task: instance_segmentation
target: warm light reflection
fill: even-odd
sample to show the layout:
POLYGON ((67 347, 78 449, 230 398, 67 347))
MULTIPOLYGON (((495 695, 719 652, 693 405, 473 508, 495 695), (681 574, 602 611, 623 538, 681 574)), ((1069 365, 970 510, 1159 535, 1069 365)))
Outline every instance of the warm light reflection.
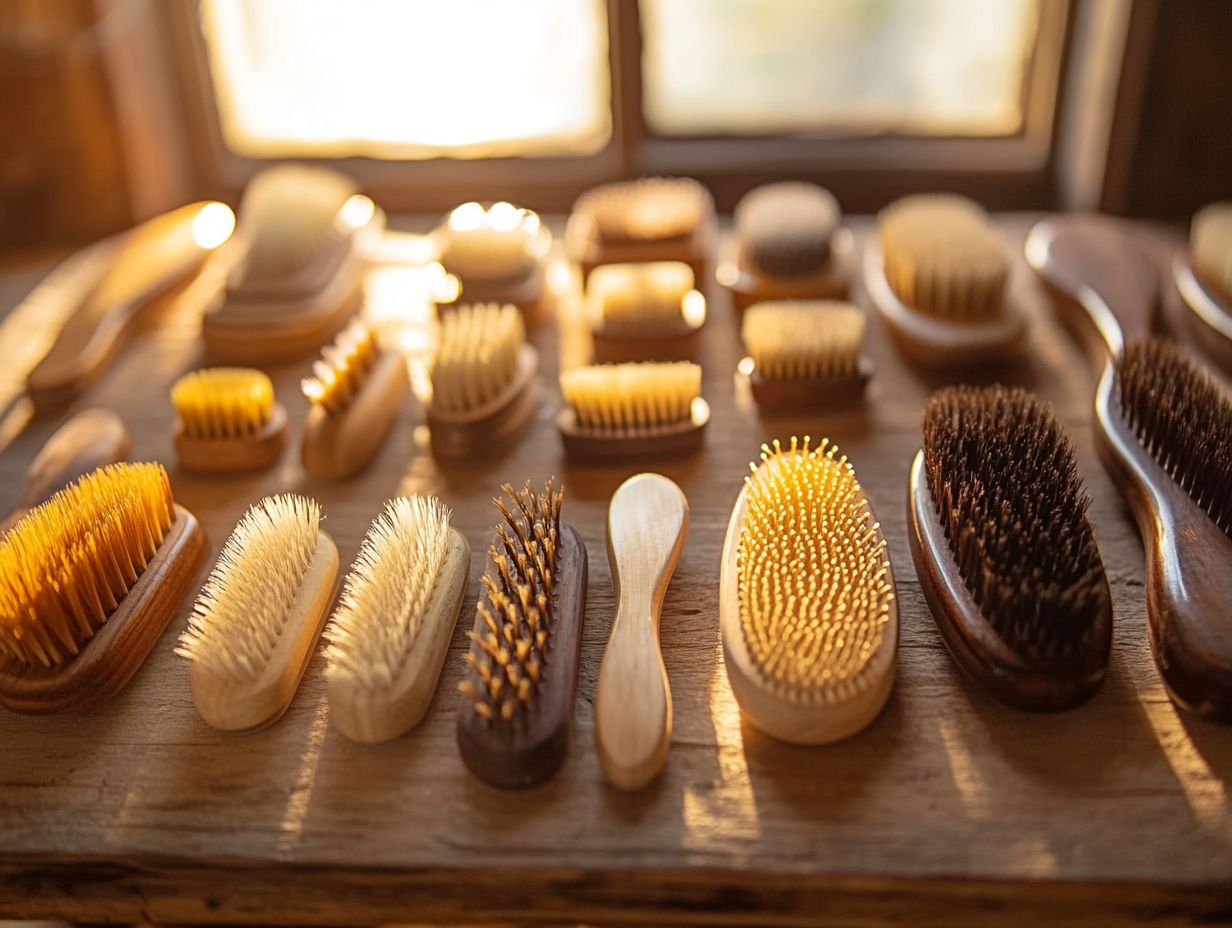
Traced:
POLYGON ((750 356, 746 356, 737 363, 737 373, 745 377, 749 377, 754 373, 755 367, 754 359, 750 356))
POLYGON ((976 760, 965 742, 957 720, 951 716, 939 720, 939 731, 951 772, 951 778, 962 802, 966 815, 974 821, 987 817, 989 806, 989 790, 976 760))
POLYGON ((192 221, 192 233, 195 243, 200 247, 207 250, 213 250, 228 240, 235 229, 236 219, 234 212, 225 204, 218 202, 209 202, 202 207, 192 221))
POLYGON ((350 197, 343 205, 338 214, 338 223, 349 231, 357 231, 367 226, 375 216, 376 208, 372 199, 361 194, 357 194, 350 197))
POLYGON ((1185 726, 1163 687, 1159 685, 1139 693, 1138 698, 1144 714, 1153 729, 1163 754, 1173 773, 1198 826, 1227 840, 1232 839, 1232 824, 1229 820, 1226 788, 1223 782, 1194 745, 1185 726))
POLYGON ((717 266, 716 273, 716 280, 721 286, 728 287, 734 286, 739 281, 739 271, 737 266, 734 262, 728 261, 724 261, 717 266))
POLYGON ((704 295, 698 290, 694 289, 687 292, 682 301, 682 314, 686 322, 693 328, 699 328, 704 324, 706 316, 706 303, 704 295))

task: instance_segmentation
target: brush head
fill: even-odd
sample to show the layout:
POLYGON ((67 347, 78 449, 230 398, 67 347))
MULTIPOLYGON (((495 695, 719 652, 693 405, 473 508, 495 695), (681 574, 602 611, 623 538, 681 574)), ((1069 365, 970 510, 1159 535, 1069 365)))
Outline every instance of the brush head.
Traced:
POLYGON ((704 187, 694 179, 648 177, 635 180, 606 184, 593 188, 580 196, 574 206, 574 212, 587 220, 596 238, 603 243, 644 243, 681 238, 693 234, 713 213, 713 201, 704 187))
POLYGON ((686 318, 686 303, 694 292, 694 273, 688 265, 680 262, 651 262, 635 264, 613 264, 597 267, 591 274, 587 285, 597 323, 607 335, 622 337, 647 337, 677 335, 690 328, 686 318))
POLYGON ((865 324, 864 313, 850 304, 836 301, 777 301, 751 305, 742 317, 741 337, 754 362, 756 371, 765 379, 784 380, 856 375, 859 371, 865 324))
POLYGON ((256 435, 269 422, 274 410, 275 395, 271 379, 257 369, 220 367, 194 371, 179 378, 172 388, 171 399, 186 436, 193 439, 214 440, 239 439, 256 435))
POLYGON ((691 421, 694 402, 700 395, 702 370, 699 365, 689 362, 645 362, 586 366, 562 373, 560 380, 562 395, 573 412, 578 428, 599 432, 634 432, 670 426, 691 421))
POLYGON ((736 553, 740 622, 746 649, 765 687, 797 703, 830 704, 877 685, 871 665, 883 644, 894 598, 892 577, 884 543, 850 463, 826 439, 813 448, 807 436, 801 444, 793 437, 789 448, 763 446, 761 466, 752 465, 752 474, 746 478, 746 505, 736 553))
POLYGON ((837 201, 830 192, 816 185, 802 182, 781 182, 758 187, 742 198, 734 210, 734 223, 740 246, 740 259, 752 270, 769 277, 794 278, 815 275, 824 269, 830 259, 831 241, 840 221, 840 209, 837 201))
POLYGON ((355 321, 340 333, 332 344, 322 348, 322 358, 314 363, 312 376, 302 379, 301 386, 304 394, 314 405, 323 408, 331 415, 336 415, 346 410, 353 401, 379 359, 380 347, 373 332, 361 322, 355 321))
POLYGON ((116 463, 91 472, 30 511, 0 539, 0 655, 19 663, 49 667, 67 662, 83 648, 117 608, 156 553, 176 517, 168 475, 158 463, 116 463))
POLYGON ((1232 201, 1212 204, 1200 209, 1193 217, 1190 233, 1190 250, 1195 270, 1214 287, 1226 303, 1232 304, 1232 201))
POLYGON ((519 368, 519 359, 526 341, 524 321, 515 306, 490 303, 464 305, 448 312, 441 320, 438 331, 438 340, 431 367, 432 407, 439 412, 456 414, 474 411, 500 396, 514 380, 519 368))
POLYGON ((175 653, 207 668, 211 673, 236 685, 253 680, 265 669, 302 587, 317 544, 321 514, 317 502, 294 493, 267 497, 250 507, 224 545, 217 562, 200 593, 175 653))
POLYGON ((504 520, 495 528, 499 540, 490 547, 477 610, 486 627, 484 633, 468 632, 471 643, 466 659, 470 671, 458 689, 472 701, 475 712, 485 719, 508 723, 532 707, 549 661, 554 617, 552 599, 557 580, 557 557, 560 540, 560 512, 565 489, 554 487, 554 479, 548 479, 542 492, 537 492, 529 480, 518 493, 508 483, 501 487, 507 499, 493 499, 504 520))
POLYGON ((878 231, 887 281, 902 302, 925 314, 957 322, 975 322, 993 319, 1001 314, 1010 267, 1008 255, 982 208, 971 200, 951 194, 906 196, 883 210, 878 217, 878 231))
POLYGON ((941 390, 926 404, 923 421, 924 466, 932 501, 962 580, 984 617, 1014 653, 1032 665, 1049 665, 1078 655, 1109 605, 1103 564, 1086 514, 1089 502, 1078 473, 1075 452, 1049 408, 1021 388, 963 386, 941 390))
POLYGON ((544 243, 539 218, 533 211, 519 208, 507 202, 499 202, 486 209, 476 201, 458 206, 437 233, 440 241, 440 263, 451 273, 465 280, 498 280, 523 277, 534 269, 542 256, 544 243))
POLYGON ((1115 364, 1116 396, 1123 417, 1145 449, 1226 534, 1232 537, 1232 404, 1225 389, 1171 342, 1153 338, 1128 344, 1115 364))

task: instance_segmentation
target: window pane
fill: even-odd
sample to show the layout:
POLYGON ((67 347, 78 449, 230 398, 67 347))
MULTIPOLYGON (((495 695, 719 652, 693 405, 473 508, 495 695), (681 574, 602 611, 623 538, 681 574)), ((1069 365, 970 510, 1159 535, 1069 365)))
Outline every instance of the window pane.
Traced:
POLYGON ((224 138, 231 151, 250 156, 368 156, 386 158, 594 153, 611 137, 606 14, 603 0, 307 0, 203 0, 202 21, 224 138))
POLYGON ((820 130, 948 135, 997 135, 1013 133, 1022 127, 1025 69, 1035 39, 1040 0, 640 0, 645 41, 643 61, 646 119, 658 134, 758 134, 820 130))

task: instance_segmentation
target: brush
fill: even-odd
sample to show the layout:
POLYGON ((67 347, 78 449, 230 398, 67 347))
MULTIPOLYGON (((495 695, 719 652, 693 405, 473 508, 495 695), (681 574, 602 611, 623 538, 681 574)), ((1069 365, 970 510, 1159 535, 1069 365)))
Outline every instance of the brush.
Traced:
POLYGON ((587 586, 587 554, 579 533, 559 518, 565 491, 549 479, 540 493, 529 481, 519 493, 508 484, 501 487, 507 499, 493 499, 502 517, 489 551, 468 652, 457 721, 457 739, 464 762, 475 775, 495 786, 510 788, 528 787, 549 778, 564 760, 574 705, 587 586))
POLYGON ((894 682, 899 617, 884 537, 850 463, 825 438, 814 447, 807 436, 801 443, 793 437, 788 447, 763 445, 760 465, 754 465, 734 506, 723 548, 720 578, 720 623, 726 667, 732 690, 747 719, 777 739, 800 744, 826 744, 853 735, 868 725, 884 706, 894 682))
POLYGON ((878 243, 865 251, 865 281, 868 294, 904 353, 919 364, 938 367, 990 363, 1017 354, 1026 336, 1026 316, 1006 292, 1011 268, 1009 257, 983 209, 968 199, 954 195, 936 194, 905 197, 883 210, 878 217, 878 243))
POLYGON ((604 464, 641 459, 656 459, 695 452, 701 448, 711 409, 700 394, 702 369, 692 362, 644 362, 585 366, 561 373, 560 386, 565 403, 556 420, 566 457, 574 463, 604 464))
POLYGON ((337 479, 352 475, 370 462, 392 427, 409 388, 409 380, 406 359, 399 350, 382 348, 373 332, 360 322, 354 322, 323 350, 322 358, 314 363, 312 375, 302 381, 302 389, 312 404, 302 439, 301 456, 305 471, 318 478, 337 479))
POLYGON ((450 526, 450 511, 435 497, 415 495, 391 499, 368 529, 355 562, 346 579, 340 601, 325 631, 329 644, 326 654, 330 712, 337 729, 349 739, 370 744, 395 739, 419 724, 431 703, 466 591, 471 548, 464 536, 450 526))
POLYGON ((874 368, 862 351, 865 328, 865 314, 853 305, 841 302, 804 300, 761 303, 749 307, 742 320, 741 337, 749 354, 737 368, 748 379, 753 397, 763 411, 772 414, 803 410, 832 411, 860 403, 874 368))
POLYGON ((1111 593, 1086 512, 1090 502, 1078 473, 1075 452, 1052 413, 1024 389, 951 387, 932 395, 923 414, 923 445, 911 468, 908 496, 909 536, 917 573, 936 623, 955 661, 978 683, 1008 705, 1043 711, 1070 708, 1088 699, 1102 682, 1108 664, 1112 630, 1111 593))
POLYGON ((1226 368, 1232 370, 1232 201, 1209 205, 1198 211, 1192 219, 1188 249, 1179 250, 1172 262, 1174 284, 1189 312, 1192 329, 1208 352, 1226 368))
POLYGON ((596 269, 587 283, 587 313, 591 321, 595 362, 600 363, 692 360, 696 355, 706 314, 705 298, 694 286, 694 274, 688 265, 678 262, 656 262, 640 264, 611 264, 596 269))
POLYGON ((662 475, 643 473, 624 481, 612 497, 608 510, 608 553, 617 603, 611 632, 601 663, 595 700, 595 738, 604 777, 616 787, 632 790, 642 788, 657 776, 666 761, 672 731, 672 705, 669 683, 659 644, 660 619, 664 599, 687 535, 689 513, 687 500, 677 484, 662 475))
POLYGON ((176 415, 173 431, 173 443, 180 466, 185 469, 206 472, 232 472, 267 468, 277 462, 285 446, 286 411, 276 400, 272 381, 263 372, 250 368, 211 368, 191 372, 179 378, 172 388, 171 399, 176 415))
POLYGON ((1153 263, 1118 224, 1090 217, 1070 217, 1038 223, 1027 239, 1026 257, 1057 297, 1056 310, 1085 345, 1099 372, 1094 404, 1096 445, 1103 465, 1132 511, 1144 544, 1147 562, 1146 607, 1155 661, 1171 699, 1190 712, 1219 721, 1232 721, 1232 628, 1224 607, 1232 591, 1227 578, 1232 570, 1232 443, 1232 403, 1223 389, 1176 346, 1150 335, 1160 283, 1153 263))
POLYGON ((157 463, 115 463, 91 472, 27 513, 0 541, 0 705, 19 712, 43 714, 91 707, 115 695, 136 672, 160 636, 191 582, 204 551, 204 536, 192 514, 174 502, 166 471, 157 463))
POLYGON ((433 233, 440 262, 448 273, 457 277, 460 283, 459 301, 474 303, 513 303, 525 316, 537 318, 544 309, 543 301, 546 261, 551 245, 551 233, 534 212, 503 201, 487 206, 471 201, 457 207, 433 233))
POLYGON ((537 409, 538 387, 537 382, 538 354, 526 340, 523 318, 513 305, 482 304, 462 306, 442 316, 431 366, 432 395, 426 412, 434 455, 447 458, 467 457, 509 444, 527 428, 537 409))
POLYGON ((194 701, 203 720, 216 729, 231 731, 248 730, 277 721, 289 706, 315 649, 333 596, 338 570, 338 552, 330 536, 320 529, 321 510, 315 501, 293 494, 265 497, 247 510, 226 542, 213 569, 200 592, 175 652, 191 662, 190 681, 194 701))

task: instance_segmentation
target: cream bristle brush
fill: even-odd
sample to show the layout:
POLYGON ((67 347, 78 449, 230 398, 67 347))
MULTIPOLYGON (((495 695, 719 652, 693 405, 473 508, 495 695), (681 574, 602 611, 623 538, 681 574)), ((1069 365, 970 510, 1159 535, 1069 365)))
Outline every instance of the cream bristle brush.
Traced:
POLYGON ((458 206, 433 234, 438 252, 438 259, 447 272, 457 277, 461 285, 458 300, 467 303, 495 302, 512 304, 528 315, 541 308, 539 304, 544 288, 544 273, 552 236, 535 213, 506 202, 497 202, 487 207, 475 201, 458 206))
POLYGON ((444 457, 465 457, 507 444, 524 431, 536 411, 538 354, 526 340, 523 318, 513 305, 482 304, 462 306, 441 316, 430 372, 432 395, 426 411, 433 454, 444 457))
POLYGON ((227 472, 267 468, 277 462, 285 446, 286 411, 276 400, 272 382, 264 372, 249 368, 210 368, 192 372, 179 378, 172 388, 171 398, 176 414, 172 440, 180 466, 186 469, 207 472, 227 472))
POLYGON ((1193 330, 1208 351, 1226 368, 1232 370, 1232 201, 1208 205, 1195 213, 1191 225, 1188 247, 1177 252, 1172 267, 1175 285, 1189 311, 1193 330))
POLYGON ((597 268, 587 283, 587 312, 591 322, 595 362, 602 363, 691 360, 696 354, 706 314, 705 297, 694 287, 695 277, 688 265, 678 262, 657 262, 641 264, 613 264, 597 268))
POLYGON ((556 421, 567 459, 579 463, 599 464, 691 453, 700 449, 710 414, 709 406, 700 394, 702 369, 692 362, 647 362, 579 367, 561 374, 560 385, 565 404, 556 421))
POLYGON ((749 356, 739 364, 739 372, 748 378, 752 394, 761 409, 768 413, 788 413, 794 410, 833 410, 861 403, 873 366, 862 350, 866 323, 864 313, 852 304, 827 301, 777 301, 750 306, 744 314, 740 333, 749 356))
POLYGON ((227 541, 197 600, 175 652, 191 662, 190 682, 194 701, 203 720, 219 730, 238 731, 259 727, 277 720, 288 709, 318 642, 335 589, 339 554, 330 536, 320 529, 321 510, 315 501, 292 493, 263 498, 246 512, 227 541))
POLYGON ((381 347, 374 333, 360 322, 354 322, 338 336, 334 344, 323 349, 322 358, 314 363, 312 375, 302 381, 302 390, 312 403, 302 440, 301 456, 305 471, 315 477, 334 479, 350 476, 368 464, 392 427, 409 388, 409 378, 406 359, 398 349, 381 347))
POLYGON ((720 581, 720 623, 725 661, 732 690, 746 717, 761 730, 781 740, 801 744, 822 744, 845 738, 865 728, 883 708, 895 680, 898 621, 893 575, 881 529, 847 458, 825 439, 814 448, 808 437, 783 448, 777 440, 763 451, 734 506, 723 548, 720 581))
POLYGON ((194 516, 174 502, 166 471, 158 463, 116 463, 88 474, 29 511, 0 540, 0 705, 24 713, 53 713, 88 707, 112 697, 126 684, 150 652, 192 581, 204 549, 204 536, 194 516))
POLYGON ((368 529, 355 562, 344 583, 341 599, 327 626, 326 672, 331 717, 341 734, 357 742, 372 743, 392 740, 417 726, 431 703, 466 591, 471 549, 465 537, 450 525, 450 511, 435 497, 415 495, 391 499, 368 529))

